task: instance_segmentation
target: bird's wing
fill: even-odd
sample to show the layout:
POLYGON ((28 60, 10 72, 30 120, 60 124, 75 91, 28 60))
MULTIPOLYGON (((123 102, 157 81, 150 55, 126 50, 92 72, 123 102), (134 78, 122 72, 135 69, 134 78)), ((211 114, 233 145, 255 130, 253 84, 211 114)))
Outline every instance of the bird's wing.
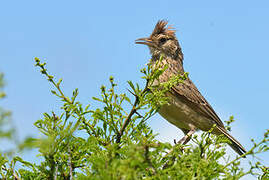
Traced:
POLYGON ((201 94, 194 84, 190 79, 186 79, 184 82, 180 83, 176 86, 172 87, 172 93, 179 98, 184 101, 190 106, 194 108, 201 114, 215 121, 218 126, 224 127, 224 125, 214 110, 211 106, 201 94))

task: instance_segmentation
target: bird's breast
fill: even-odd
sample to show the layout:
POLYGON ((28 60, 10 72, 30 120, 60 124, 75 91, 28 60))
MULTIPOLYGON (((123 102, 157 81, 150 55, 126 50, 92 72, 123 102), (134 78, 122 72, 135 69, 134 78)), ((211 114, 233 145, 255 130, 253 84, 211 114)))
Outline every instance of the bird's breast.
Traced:
POLYGON ((209 119, 199 114, 193 109, 185 103, 176 97, 174 97, 171 95, 169 95, 170 99, 169 103, 165 105, 162 106, 159 111, 159 114, 163 117, 168 121, 176 126, 181 129, 184 129, 189 130, 193 128, 191 127, 195 127, 204 131, 208 131, 213 126, 213 122, 209 119))

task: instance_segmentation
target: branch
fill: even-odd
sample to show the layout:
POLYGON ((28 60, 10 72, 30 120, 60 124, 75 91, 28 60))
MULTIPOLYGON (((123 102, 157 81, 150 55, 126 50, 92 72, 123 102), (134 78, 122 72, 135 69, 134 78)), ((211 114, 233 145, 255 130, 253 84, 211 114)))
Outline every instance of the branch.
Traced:
POLYGON ((268 141, 268 139, 263 139, 262 141, 257 144, 253 144, 255 145, 247 152, 239 156, 227 164, 225 165, 223 169, 227 168, 229 166, 233 163, 244 157, 246 157, 248 155, 252 154, 252 155, 256 154, 254 151, 255 149, 264 143, 268 141))
POLYGON ((45 69, 45 67, 46 63, 40 63, 40 60, 37 58, 35 58, 36 65, 34 66, 37 66, 41 68, 41 70, 40 70, 42 74, 44 74, 48 79, 48 81, 52 83, 56 88, 60 94, 60 96, 58 95, 56 95, 64 99, 67 103, 72 104, 74 103, 70 100, 70 99, 65 96, 60 87, 60 82, 61 84, 62 80, 61 78, 58 83, 54 83, 56 82, 52 79, 54 78, 53 76, 48 74, 47 69, 45 69))
MULTIPOLYGON (((139 97, 137 95, 133 95, 135 96, 135 101, 133 106, 129 114, 123 124, 118 134, 116 139, 116 143, 120 143, 121 139, 122 136, 126 128, 130 122, 133 115, 136 113, 137 109, 137 105, 139 102, 139 97)), ((148 85, 149 81, 148 78, 144 89, 141 94, 141 95, 148 91, 148 85)))
POLYGON ((69 164, 70 162, 69 167, 70 167, 69 172, 70 179, 73 180, 73 166, 72 162, 71 155, 70 147, 68 147, 69 159, 69 164))

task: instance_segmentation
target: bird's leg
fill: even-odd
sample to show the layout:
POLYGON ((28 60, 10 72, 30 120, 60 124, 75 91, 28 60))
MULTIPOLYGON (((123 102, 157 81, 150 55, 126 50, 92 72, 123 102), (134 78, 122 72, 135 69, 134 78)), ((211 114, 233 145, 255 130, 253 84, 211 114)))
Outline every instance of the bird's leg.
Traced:
POLYGON ((185 131, 187 130, 183 130, 184 134, 185 132, 185 136, 176 143, 184 145, 190 141, 192 135, 195 133, 196 129, 194 128, 192 128, 192 129, 188 131, 189 130, 185 131))

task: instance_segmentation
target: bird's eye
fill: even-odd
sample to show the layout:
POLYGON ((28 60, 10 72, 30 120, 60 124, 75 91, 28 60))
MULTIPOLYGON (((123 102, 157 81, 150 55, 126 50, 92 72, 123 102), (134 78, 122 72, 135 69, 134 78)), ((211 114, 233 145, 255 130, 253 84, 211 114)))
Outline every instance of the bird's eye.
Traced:
POLYGON ((168 40, 166 38, 162 38, 158 41, 160 41, 160 43, 164 43, 168 40))

